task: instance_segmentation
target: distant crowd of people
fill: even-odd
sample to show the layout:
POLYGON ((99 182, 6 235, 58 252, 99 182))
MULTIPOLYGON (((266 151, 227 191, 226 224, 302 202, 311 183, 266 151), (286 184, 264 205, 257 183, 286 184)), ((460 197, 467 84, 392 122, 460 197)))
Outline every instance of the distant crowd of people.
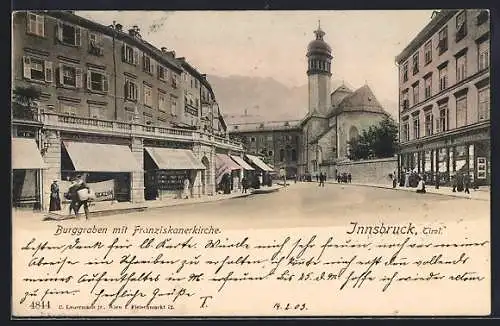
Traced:
MULTIPOLYGON (((399 187, 407 187, 416 188, 416 193, 425 193, 426 175, 419 174, 415 170, 409 169, 403 169, 403 170, 399 179, 399 187)), ((473 182, 471 182, 471 178, 469 174, 460 172, 457 172, 455 175, 451 176, 452 192, 462 192, 470 194, 470 189, 478 190, 476 189, 480 188, 473 182)), ((436 189, 439 189, 441 182, 441 177, 442 175, 438 172, 435 173, 434 184, 436 189)), ((393 187, 395 189, 398 183, 398 178, 395 170, 392 175, 393 187)))

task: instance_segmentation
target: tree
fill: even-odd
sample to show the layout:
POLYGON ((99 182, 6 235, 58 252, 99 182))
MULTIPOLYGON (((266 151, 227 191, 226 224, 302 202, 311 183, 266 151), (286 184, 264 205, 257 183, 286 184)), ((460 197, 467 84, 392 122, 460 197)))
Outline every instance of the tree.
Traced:
POLYGON ((23 87, 17 86, 13 91, 13 100, 12 105, 13 117, 21 119, 34 120, 37 112, 38 107, 37 102, 41 95, 41 90, 38 88, 33 86, 23 87))
POLYGON ((350 151, 348 155, 349 159, 354 160, 373 158, 379 158, 392 157, 397 151, 398 128, 396 123, 391 117, 387 116, 377 125, 371 126, 366 130, 363 131, 359 138, 354 139, 348 142, 350 147, 350 151))

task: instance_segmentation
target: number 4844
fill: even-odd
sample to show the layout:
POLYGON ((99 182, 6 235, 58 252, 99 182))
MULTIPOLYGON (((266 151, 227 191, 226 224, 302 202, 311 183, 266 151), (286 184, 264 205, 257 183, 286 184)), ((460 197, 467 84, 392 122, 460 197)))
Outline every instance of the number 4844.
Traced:
POLYGON ((30 308, 33 309, 50 309, 50 301, 32 301, 30 305, 30 308))

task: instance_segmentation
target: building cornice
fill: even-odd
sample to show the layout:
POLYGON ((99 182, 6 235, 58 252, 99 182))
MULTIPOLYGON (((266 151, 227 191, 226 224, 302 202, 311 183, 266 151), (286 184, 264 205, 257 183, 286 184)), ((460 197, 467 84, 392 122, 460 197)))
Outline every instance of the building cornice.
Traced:
POLYGON ((454 10, 445 9, 447 10, 442 10, 424 27, 410 43, 406 46, 400 54, 396 56, 395 61, 399 65, 405 61, 419 48, 433 35, 443 26, 445 25, 447 21, 453 17, 460 10, 452 9, 454 10))

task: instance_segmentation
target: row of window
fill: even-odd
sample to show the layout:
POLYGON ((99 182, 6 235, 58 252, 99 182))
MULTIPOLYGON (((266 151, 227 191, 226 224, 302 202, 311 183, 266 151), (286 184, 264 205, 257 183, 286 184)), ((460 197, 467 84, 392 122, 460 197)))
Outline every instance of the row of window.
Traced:
MULTIPOLYGON (((432 135, 434 133, 444 132, 449 130, 449 111, 447 103, 443 103, 438 106, 439 112, 439 116, 434 120, 433 114, 431 110, 424 113, 424 137, 432 135)), ((489 120, 490 104, 490 88, 486 87, 478 90, 478 121, 489 120)), ((467 113, 468 109, 467 98, 467 94, 465 94, 456 98, 456 127, 459 128, 467 125, 467 113)), ((413 139, 421 139, 420 116, 413 117, 411 126, 413 133, 413 139)), ((410 141, 410 122, 407 121, 402 123, 402 141, 410 141)))
MULTIPOLYGON (((274 137, 272 135, 269 135, 265 136, 260 136, 260 140, 259 138, 260 143, 264 143, 265 141, 272 142, 273 140, 275 138, 279 141, 292 141, 292 139, 296 141, 298 140, 298 136, 287 135, 283 135, 274 137)), ((257 139, 255 136, 252 136, 248 137, 248 143, 255 143, 257 139)))
MULTIPOLYGON (((76 88, 83 88, 83 82, 84 76, 83 69, 74 65, 60 62, 55 70, 52 62, 29 56, 23 56, 23 77, 32 81, 40 81, 50 83, 54 81, 54 71, 56 75, 57 84, 67 87, 76 88)), ((105 71, 88 68, 86 75, 86 87, 89 91, 106 93, 109 89, 109 76, 105 71)), ((172 114, 175 115, 176 101, 176 97, 170 93, 170 102, 167 102, 167 95, 165 91, 158 89, 158 111, 167 112, 169 108, 172 114), (170 103, 170 109, 168 104, 166 103, 170 103)), ((124 88, 124 98, 130 100, 135 101, 139 101, 139 87, 138 82, 130 79, 125 79, 124 88)), ((153 107, 153 92, 150 86, 142 84, 143 104, 149 107, 153 107)))
POLYGON ((312 59, 310 60, 309 61, 309 69, 315 69, 329 71, 331 70, 331 63, 323 60, 316 59, 312 59))
MULTIPOLYGON (((280 162, 284 162, 285 160, 290 161, 297 161, 297 154, 296 149, 292 148, 287 148, 285 149, 280 149, 279 152, 279 158, 278 158, 280 162)), ((272 150, 268 150, 264 148, 259 151, 260 154, 264 156, 273 157, 274 153, 272 150)))
MULTIPOLYGON (((134 47, 124 43, 122 46, 122 60, 123 62, 138 66, 141 64, 142 70, 152 75, 156 75, 158 79, 166 82, 170 82, 173 87, 177 87, 178 81, 178 75, 170 71, 164 66, 157 62, 145 52, 142 53, 142 61, 139 63, 140 51, 134 47)), ((84 29, 78 26, 62 21, 58 21, 56 31, 56 37, 59 42, 66 45, 78 47, 82 47, 82 37, 84 29)), ((45 16, 28 12, 27 27, 28 33, 40 36, 45 37, 45 16)), ((92 31, 88 31, 88 36, 89 52, 96 55, 104 55, 103 35, 92 31)), ((191 88, 199 88, 199 81, 195 78, 191 76, 191 88)), ((187 81, 186 73, 184 77, 187 81)))
MULTIPOLYGON (((412 84, 412 105, 416 105, 422 101, 427 99, 433 96, 432 77, 432 72, 429 72, 424 78, 424 94, 423 99, 420 94, 420 82, 418 81, 412 84)), ((478 44, 478 71, 482 71, 488 69, 490 64, 489 60, 490 46, 489 41, 487 40, 478 44)), ((467 55, 466 51, 460 51, 464 53, 456 57, 455 64, 455 71, 456 73, 455 80, 457 84, 468 77, 467 68, 467 55)), ((448 61, 438 67, 438 74, 439 86, 436 94, 446 89, 450 86, 448 82, 448 61)), ((409 89, 402 90, 402 110, 407 110, 410 106, 410 98, 409 89)))
POLYGON ((472 181, 475 179, 481 180, 487 179, 490 174, 490 166, 488 156, 481 156, 481 146, 476 146, 479 144, 462 145, 454 146, 403 154, 401 156, 401 166, 406 169, 416 170, 419 174, 424 173, 428 181, 435 182, 436 172, 439 172, 439 178, 441 185, 451 181, 450 177, 454 175, 458 172, 469 175, 472 181), (479 150, 477 153, 476 148, 479 150))
MULTIPOLYGON (((467 11, 463 9, 455 18, 456 27, 455 42, 461 41, 467 34, 467 11)), ((438 33, 438 54, 440 55, 448 50, 448 27, 444 26, 438 33)), ((424 66, 433 61, 433 51, 432 38, 424 44, 424 66)), ((418 49, 412 56, 412 74, 415 75, 420 71, 420 53, 418 49)), ((476 19, 478 26, 486 22, 488 18, 488 11, 484 10, 479 13, 476 19)), ((408 62, 403 63, 402 76, 403 82, 407 82, 409 78, 408 73, 408 62)))

